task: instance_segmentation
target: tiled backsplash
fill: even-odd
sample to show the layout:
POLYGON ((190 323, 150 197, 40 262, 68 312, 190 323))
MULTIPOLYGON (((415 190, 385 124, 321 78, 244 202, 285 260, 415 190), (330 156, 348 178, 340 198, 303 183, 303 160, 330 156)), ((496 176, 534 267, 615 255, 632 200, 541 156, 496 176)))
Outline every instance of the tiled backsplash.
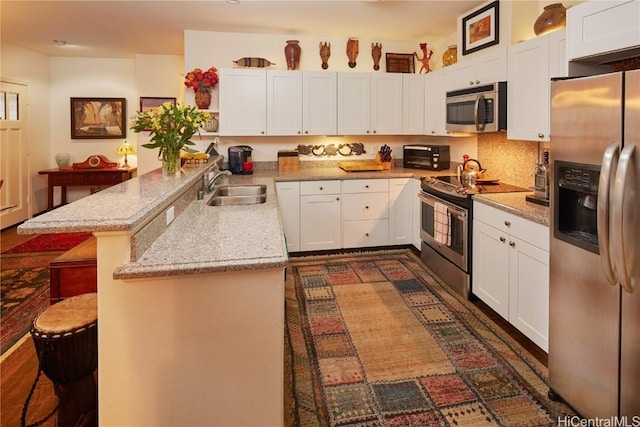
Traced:
POLYGON ((497 133, 478 134, 477 142, 478 160, 481 164, 483 168, 487 169, 487 175, 493 177, 498 178, 503 182, 527 188, 534 186, 534 178, 533 174, 535 166, 538 161, 539 155, 540 143, 531 141, 507 140, 505 132, 495 132, 497 133))

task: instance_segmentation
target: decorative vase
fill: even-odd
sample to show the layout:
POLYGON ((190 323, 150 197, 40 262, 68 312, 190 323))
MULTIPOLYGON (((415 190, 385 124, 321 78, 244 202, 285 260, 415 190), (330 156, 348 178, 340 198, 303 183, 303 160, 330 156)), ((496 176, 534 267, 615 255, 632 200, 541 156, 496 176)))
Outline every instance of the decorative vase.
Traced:
POLYGON ((65 166, 68 166, 70 161, 70 154, 68 153, 58 153, 55 155, 55 159, 59 169, 65 166))
POLYGON ((199 109, 208 109, 210 105, 211 101, 211 93, 207 91, 199 91, 195 92, 195 100, 196 104, 199 109))
POLYGON ((442 60, 443 62, 443 66, 449 66, 457 63, 457 46, 455 45, 450 45, 447 49, 443 54, 442 60))
POLYGON ((288 70, 298 70, 301 52, 301 48, 298 40, 287 40, 284 52, 288 70))
POLYGON ((170 150, 163 150, 162 159, 162 170, 163 176, 173 176, 180 175, 181 167, 180 150, 176 151, 170 150))
POLYGON ((562 3, 554 3, 544 7, 543 11, 534 23, 534 31, 537 36, 562 28, 566 26, 566 9, 562 3))

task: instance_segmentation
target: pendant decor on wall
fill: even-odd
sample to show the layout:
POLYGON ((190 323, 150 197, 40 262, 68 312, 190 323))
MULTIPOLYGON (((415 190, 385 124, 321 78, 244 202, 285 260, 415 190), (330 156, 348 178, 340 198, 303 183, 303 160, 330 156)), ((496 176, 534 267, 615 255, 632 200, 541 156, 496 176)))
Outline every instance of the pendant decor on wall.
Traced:
POLYGON ((350 143, 348 144, 341 144, 337 146, 333 144, 323 145, 298 145, 297 150, 300 155, 310 155, 319 156, 340 155, 344 156, 361 155, 366 153, 363 143, 350 143))
POLYGON ((244 57, 232 62, 240 67, 255 68, 263 68, 268 67, 272 65, 276 65, 276 64, 264 58, 252 57, 244 57))
POLYGON ((301 48, 298 40, 288 40, 286 45, 284 49, 284 52, 288 70, 298 70, 301 52, 301 48))
POLYGON ((420 47, 423 55, 421 59, 415 51, 414 54, 415 58, 419 60, 422 64, 421 69, 420 67, 419 73, 423 72, 428 73, 432 71, 429 64, 429 61, 434 51, 427 49, 427 43, 420 43, 420 47))
POLYGON ((379 64, 381 58, 381 54, 382 44, 380 43, 372 43, 371 47, 371 51, 372 57, 374 63, 373 68, 376 71, 378 71, 380 67, 379 64))
POLYGON ((357 64, 356 65, 356 60, 359 53, 359 42, 358 38, 349 38, 348 42, 347 40, 346 52, 348 59, 348 66, 351 68, 355 68, 357 64))
POLYGON ((331 52, 331 47, 330 43, 326 42, 320 42, 319 47, 319 53, 322 63, 321 65, 322 69, 328 69, 328 60, 330 56, 331 52))

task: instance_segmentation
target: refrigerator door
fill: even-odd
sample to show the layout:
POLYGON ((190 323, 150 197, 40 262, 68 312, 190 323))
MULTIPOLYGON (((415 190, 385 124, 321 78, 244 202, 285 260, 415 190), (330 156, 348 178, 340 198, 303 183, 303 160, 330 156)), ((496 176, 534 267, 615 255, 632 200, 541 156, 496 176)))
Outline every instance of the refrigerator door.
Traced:
MULTIPOLYGON (((609 284, 603 271, 599 255, 553 237, 556 218, 551 217, 550 261, 550 318, 548 367, 550 388, 583 416, 588 418, 609 417, 618 413, 619 389, 619 351, 620 287, 609 284)), ((622 100, 623 74, 618 73, 606 75, 552 82, 551 151, 554 162, 558 160, 595 165, 600 165, 606 148, 613 142, 622 143, 622 100)), ((555 178, 551 178, 550 211, 555 212, 556 197, 555 178)))
POLYGON ((618 263, 622 263, 619 274, 623 285, 622 302, 621 335, 620 415, 631 417, 640 413, 640 245, 637 240, 640 235, 640 159, 640 71, 626 72, 625 81, 625 142, 616 179, 616 187, 614 191, 614 213, 621 217, 614 221, 615 226, 611 232, 618 235, 616 255, 618 263))

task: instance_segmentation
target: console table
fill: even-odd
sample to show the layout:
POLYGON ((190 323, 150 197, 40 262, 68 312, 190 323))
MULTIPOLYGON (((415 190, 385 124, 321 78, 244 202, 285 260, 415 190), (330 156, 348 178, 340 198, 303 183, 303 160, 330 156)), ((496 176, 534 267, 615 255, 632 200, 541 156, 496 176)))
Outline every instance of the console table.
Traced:
POLYGON ((67 204, 67 186, 111 186, 127 180, 135 176, 137 168, 123 169, 111 168, 113 169, 72 169, 66 170, 54 169, 39 171, 39 175, 47 175, 48 179, 48 210, 54 209, 53 200, 53 188, 57 186, 61 187, 61 205, 67 204))

